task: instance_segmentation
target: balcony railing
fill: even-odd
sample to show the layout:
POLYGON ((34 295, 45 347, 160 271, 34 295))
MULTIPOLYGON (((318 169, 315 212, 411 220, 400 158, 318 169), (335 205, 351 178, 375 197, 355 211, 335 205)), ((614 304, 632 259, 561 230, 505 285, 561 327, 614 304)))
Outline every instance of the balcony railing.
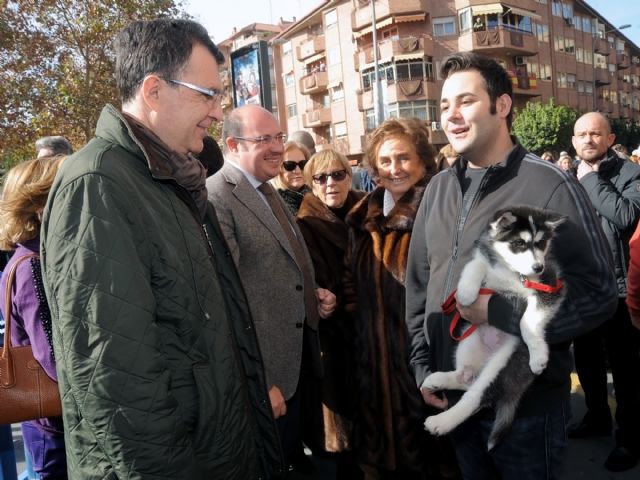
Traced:
POLYGON ((321 35, 306 41, 297 47, 297 58, 300 62, 307 58, 325 51, 325 36, 321 35))
MULTIPOLYGON (((398 15, 413 13, 423 13, 428 11, 425 0, 379 0, 375 2, 376 18, 378 22, 382 21, 391 14, 398 15)), ((351 18, 352 30, 356 31, 361 29, 372 23, 372 11, 370 1, 360 0, 356 3, 358 6, 352 10, 351 18)))
POLYGON ((536 39, 531 33, 502 26, 494 29, 479 31, 469 31, 461 34, 458 41, 458 47, 459 51, 473 51, 502 54, 533 55, 537 53, 536 39))
MULTIPOLYGON (((404 37, 396 39, 389 39, 379 42, 378 47, 378 59, 381 63, 390 61, 396 59, 423 58, 425 55, 432 56, 432 42, 425 42, 424 38, 416 37, 404 37)), ((356 71, 364 68, 374 62, 374 51, 371 45, 356 52, 354 60, 356 71)))
POLYGON ((303 126, 306 128, 311 128, 318 127, 330 124, 332 118, 331 111, 331 107, 323 107, 325 108, 316 109, 307 112, 303 114, 303 126))
POLYGON ((315 72, 307 75, 301 78, 299 87, 302 94, 311 94, 316 93, 327 90, 328 84, 328 77, 327 72, 315 72))

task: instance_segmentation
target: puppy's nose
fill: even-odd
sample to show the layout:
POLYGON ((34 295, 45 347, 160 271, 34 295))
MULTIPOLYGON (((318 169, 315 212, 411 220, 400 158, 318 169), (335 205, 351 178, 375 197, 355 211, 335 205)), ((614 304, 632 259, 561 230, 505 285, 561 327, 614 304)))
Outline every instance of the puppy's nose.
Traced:
POLYGON ((544 267, 541 263, 537 263, 532 266, 532 271, 533 269, 534 273, 540 273, 543 271, 544 267))

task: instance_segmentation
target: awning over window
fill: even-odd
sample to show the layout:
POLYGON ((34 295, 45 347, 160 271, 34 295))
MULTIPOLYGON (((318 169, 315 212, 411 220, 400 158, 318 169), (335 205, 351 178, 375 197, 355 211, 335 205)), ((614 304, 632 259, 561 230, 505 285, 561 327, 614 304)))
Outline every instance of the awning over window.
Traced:
POLYGON ((504 10, 503 4, 497 3, 493 3, 495 4, 477 5, 471 7, 473 15, 492 14, 502 14, 504 10))
POLYGON ((403 54, 395 55, 393 56, 394 61, 403 61, 419 59, 423 59, 425 55, 424 54, 423 52, 414 52, 412 53, 403 54))
POLYGON ((534 12, 516 7, 506 6, 504 7, 507 7, 507 12, 512 13, 517 15, 529 17, 536 20, 541 20, 542 17, 534 12))
MULTIPOLYGON (((392 24, 394 20, 394 17, 389 17, 376 23, 376 29, 379 30, 384 27, 392 24)), ((354 37, 358 38, 366 34, 371 33, 373 29, 373 25, 371 25, 361 30, 353 33, 354 37)))
POLYGON ((307 65, 316 61, 322 59, 326 57, 326 53, 325 52, 321 52, 323 53, 316 54, 312 56, 307 58, 304 60, 304 64, 307 65))
POLYGON ((423 21, 425 21, 424 20, 426 16, 425 12, 420 14, 408 15, 395 16, 394 18, 396 23, 416 22, 423 21))

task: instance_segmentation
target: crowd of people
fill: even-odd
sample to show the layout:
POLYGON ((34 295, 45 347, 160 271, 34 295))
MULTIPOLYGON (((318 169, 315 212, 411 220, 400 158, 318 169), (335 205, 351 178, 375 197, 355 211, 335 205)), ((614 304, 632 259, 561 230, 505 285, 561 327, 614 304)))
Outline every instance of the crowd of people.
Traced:
MULTIPOLYGON (((389 118, 369 136, 362 167, 355 171, 344 154, 332 149, 317 150, 308 132, 297 132, 287 138, 274 114, 256 105, 242 105, 223 118, 220 67, 224 58, 201 25, 189 20, 165 19, 130 23, 115 39, 115 75, 123 107, 104 106, 93 139, 74 154, 66 139, 54 136, 38 144, 43 153, 7 173, 0 208, 0 249, 14 251, 7 268, 27 254, 31 259, 18 267, 12 294, 13 344, 30 344, 47 374, 59 384, 64 416, 23 422, 22 431, 36 471, 43 479, 167 478, 214 479, 295 478, 296 472, 310 467, 302 446, 335 464, 336 479, 560 479, 568 438, 611 435, 614 425, 607 400, 607 361, 612 371, 617 402, 615 440, 605 465, 611 472, 632 469, 640 456, 640 351, 640 166, 612 149, 616 138, 605 115, 590 111, 576 120, 572 142, 579 162, 531 154, 511 134, 513 98, 511 79, 497 61, 475 53, 455 53, 441 61, 441 123, 450 143, 436 153, 423 120, 389 118), (489 407, 476 412, 449 435, 437 438, 424 429, 424 420, 457 402, 462 391, 432 391, 424 382, 429 373, 453 370, 456 337, 450 330, 453 315, 441 309, 495 211, 514 204, 550 209, 564 216, 550 250, 560 266, 566 297, 545 332, 550 353, 548 364, 524 395, 510 428, 494 449, 485 448, 496 415, 489 407), (573 352, 588 412, 581 421, 568 426, 573 352), (206 134, 211 124, 222 121, 222 149, 206 134)), ((515 336, 526 305, 511 297, 482 292, 472 305, 457 305, 461 317, 470 324, 486 323, 515 336)))

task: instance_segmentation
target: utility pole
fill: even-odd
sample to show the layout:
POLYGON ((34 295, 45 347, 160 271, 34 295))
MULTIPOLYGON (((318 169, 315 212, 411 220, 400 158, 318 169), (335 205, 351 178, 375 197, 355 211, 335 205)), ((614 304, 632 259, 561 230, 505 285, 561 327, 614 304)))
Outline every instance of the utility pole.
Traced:
POLYGON ((376 121, 376 126, 378 126, 384 122, 384 110, 382 94, 382 88, 379 76, 379 63, 378 54, 377 31, 375 5, 375 0, 371 0, 372 14, 372 35, 374 58, 375 91, 374 92, 374 114, 376 121))

